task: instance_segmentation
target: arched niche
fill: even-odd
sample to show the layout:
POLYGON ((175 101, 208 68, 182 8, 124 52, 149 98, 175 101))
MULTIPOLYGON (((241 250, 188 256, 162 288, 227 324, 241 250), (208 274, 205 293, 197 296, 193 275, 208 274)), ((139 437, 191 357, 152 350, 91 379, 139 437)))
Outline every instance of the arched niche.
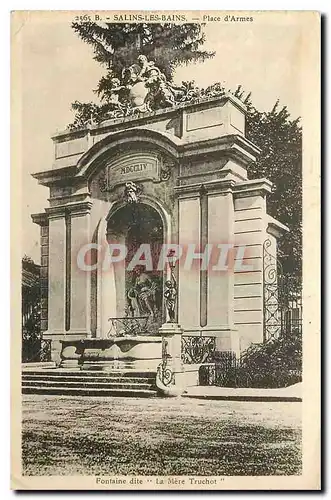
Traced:
POLYGON ((143 271, 155 288, 154 319, 148 323, 150 334, 157 334, 158 329, 165 320, 165 313, 163 303, 163 285, 169 270, 158 270, 157 267, 161 246, 171 242, 171 218, 164 208, 158 201, 142 195, 138 203, 128 204, 121 200, 113 203, 107 215, 100 220, 93 234, 93 240, 104 250, 95 254, 95 262, 98 268, 92 273, 91 284, 91 329, 93 337, 105 338, 109 335, 110 325, 109 318, 127 316, 140 314, 147 315, 151 313, 148 304, 136 297, 128 297, 128 293, 137 286, 142 288, 136 269, 126 270, 140 244, 150 244, 153 269, 143 271), (129 249, 125 260, 113 265, 108 269, 103 270, 103 263, 110 244, 117 244, 124 245, 129 249))

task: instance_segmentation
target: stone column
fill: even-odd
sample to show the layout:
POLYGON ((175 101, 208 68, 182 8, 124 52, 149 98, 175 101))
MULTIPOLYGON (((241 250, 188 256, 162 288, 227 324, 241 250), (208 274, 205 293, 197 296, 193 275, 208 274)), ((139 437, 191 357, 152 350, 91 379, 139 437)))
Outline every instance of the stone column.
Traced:
POLYGON ((230 258, 224 263, 229 265, 229 269, 224 269, 224 264, 218 264, 219 251, 216 245, 228 245, 230 256, 233 255, 234 237, 234 211, 232 189, 235 181, 226 179, 219 179, 200 184, 185 185, 175 188, 179 195, 179 243, 184 246, 190 243, 196 245, 196 253, 206 256, 208 252, 205 245, 209 245, 210 257, 208 266, 204 269, 202 265, 202 259, 195 259, 195 264, 188 269, 184 269, 182 260, 179 270, 179 320, 184 332, 215 337, 217 350, 239 352, 239 345, 237 331, 234 325, 234 270, 230 258), (221 265, 221 271, 216 268, 221 265))
MULTIPOLYGON (((65 243, 66 239, 65 230, 65 221, 63 208, 55 208, 53 209, 46 209, 46 213, 48 220, 48 251, 42 245, 42 257, 48 257, 48 277, 44 276, 42 284, 46 290, 46 279, 48 286, 48 294, 47 301, 48 305, 47 330, 44 331, 43 336, 44 340, 51 340, 51 358, 56 364, 60 364, 60 355, 62 347, 60 341, 63 337, 65 326, 65 243)), ((45 270, 42 274, 46 274, 45 270)))
POLYGON ((65 267, 66 257, 66 235, 64 210, 52 210, 48 209, 49 223, 49 275, 48 282, 49 286, 48 293, 48 329, 46 333, 49 336, 63 335, 65 328, 65 277, 66 271, 65 267))
POLYGON ((194 192, 179 197, 179 244, 183 251, 183 255, 179 269, 178 297, 179 319, 179 323, 186 329, 200 329, 200 270, 199 261, 195 258, 194 264, 185 268, 183 264, 185 260, 188 245, 194 245, 197 253, 200 241, 200 198, 198 190, 194 192))
POLYGON ((42 327, 44 331, 43 338, 51 340, 52 359, 59 363, 62 346, 60 342, 69 336, 72 340, 84 338, 89 335, 90 329, 90 272, 81 271, 77 265, 77 253, 81 246, 90 241, 89 226, 89 210, 91 206, 91 202, 81 202, 47 208, 45 214, 36 214, 32 219, 41 226, 41 262, 42 266, 41 279, 42 290, 41 294, 42 300, 42 327), (46 289, 49 293, 46 299, 46 289), (46 319, 45 314, 47 309, 48 314, 46 319))

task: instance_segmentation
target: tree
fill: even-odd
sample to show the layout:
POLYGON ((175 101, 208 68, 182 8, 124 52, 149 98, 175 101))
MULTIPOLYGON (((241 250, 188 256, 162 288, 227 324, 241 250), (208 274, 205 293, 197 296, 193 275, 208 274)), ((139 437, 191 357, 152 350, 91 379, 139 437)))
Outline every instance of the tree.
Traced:
POLYGON ((155 61, 156 65, 163 71, 167 78, 171 80, 175 69, 178 65, 201 61, 214 56, 214 52, 198 50, 205 40, 201 24, 188 23, 179 25, 166 23, 162 24, 146 24, 142 23, 136 24, 110 23, 83 22, 81 23, 72 23, 72 27, 81 39, 92 46, 94 51, 94 59, 104 66, 113 77, 120 78, 123 68, 134 63, 139 55, 142 54, 155 61))
POLYGON ((22 344, 22 358, 23 362, 28 361, 40 348, 40 314, 41 310, 40 303, 40 266, 34 263, 32 259, 25 254, 22 259, 22 344))
POLYGON ((251 178, 267 178, 273 182, 273 190, 267 199, 267 208, 269 214, 289 227, 290 232, 282 237, 279 242, 279 256, 285 278, 284 283, 295 293, 301 292, 302 280, 302 129, 300 125, 300 118, 290 120, 290 114, 286 106, 280 108, 278 99, 269 112, 261 112, 253 106, 250 93, 245 96, 245 91, 239 85, 234 94, 246 104, 248 108, 246 123, 246 137, 261 149, 261 153, 256 163, 252 164, 248 173, 251 178))

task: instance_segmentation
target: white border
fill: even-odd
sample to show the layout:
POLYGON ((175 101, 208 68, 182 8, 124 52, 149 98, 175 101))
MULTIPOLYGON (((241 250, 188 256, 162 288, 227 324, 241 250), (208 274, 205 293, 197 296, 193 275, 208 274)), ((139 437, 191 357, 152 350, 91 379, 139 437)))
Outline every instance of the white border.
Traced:
MULTIPOLYGON (((154 2, 143 1, 138 2, 123 0, 115 4, 108 1, 97 1, 92 3, 86 0, 76 1, 51 0, 46 3, 39 0, 21 1, 17 0, 10 2, 2 2, 0 8, 0 42, 2 75, 0 79, 2 104, 1 109, 1 135, 3 147, 1 156, 2 194, 3 200, 1 205, 6 207, 2 214, 1 243, 0 249, 2 266, 0 291, 1 297, 1 366, 2 374, 1 378, 2 386, 1 397, 2 401, 1 422, 1 483, 1 498, 7 498, 14 493, 9 491, 9 443, 10 439, 9 428, 9 413, 8 404, 10 395, 9 386, 9 346, 10 328, 9 313, 10 309, 9 298, 9 287, 10 283, 8 262, 10 257, 9 240, 10 229, 9 214, 10 210, 9 153, 9 120, 10 113, 9 84, 9 10, 42 10, 46 8, 50 10, 86 10, 92 9, 103 10, 121 8, 121 10, 158 9, 164 7, 154 2)), ((225 4, 223 2, 206 0, 203 5, 189 1, 168 0, 166 4, 167 10, 248 10, 311 10, 317 10, 329 15, 331 5, 329 0, 315 0, 315 2, 283 0, 265 2, 260 0, 244 1, 234 0, 225 4)), ((330 175, 326 180, 325 193, 331 193, 330 175)), ((329 54, 329 36, 327 32, 325 52, 329 54)), ((325 147, 330 141, 330 128, 325 138, 325 147)), ((330 196, 326 196, 326 209, 331 205, 330 196)), ((329 75, 329 65, 327 65, 326 81, 331 81, 327 78, 329 75)), ((325 104, 329 112, 329 105, 325 95, 325 104)), ((327 167, 327 156, 325 151, 325 164, 327 167)), ((46 494, 38 494, 39 498, 43 498, 46 494)), ((330 311, 331 307, 326 304, 326 310, 330 311)), ((226 492, 222 492, 222 496, 229 496, 226 492)), ((328 360, 329 348, 325 359, 328 360)), ((128 493, 127 497, 134 496, 128 493)), ((282 493, 283 497, 289 495, 282 493)), ((69 495, 63 494, 62 498, 69 495)), ((329 62, 328 56, 325 62, 329 62)), ((231 494, 231 499, 235 495, 231 494)))

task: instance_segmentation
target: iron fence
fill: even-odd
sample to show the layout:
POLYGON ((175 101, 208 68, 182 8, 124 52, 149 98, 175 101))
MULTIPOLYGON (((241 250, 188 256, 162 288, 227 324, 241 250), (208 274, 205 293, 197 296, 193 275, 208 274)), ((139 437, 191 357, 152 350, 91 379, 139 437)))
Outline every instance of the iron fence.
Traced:
POLYGON ((286 335, 288 336, 297 332, 302 333, 302 300, 301 293, 296 287, 292 276, 284 274, 282 265, 280 260, 277 256, 277 250, 274 245, 274 249, 271 241, 268 237, 263 244, 263 300, 264 334, 264 341, 286 335))
POLYGON ((215 337, 203 336, 182 336, 181 355, 182 360, 184 364, 197 364, 213 362, 216 349, 216 342, 215 337))

